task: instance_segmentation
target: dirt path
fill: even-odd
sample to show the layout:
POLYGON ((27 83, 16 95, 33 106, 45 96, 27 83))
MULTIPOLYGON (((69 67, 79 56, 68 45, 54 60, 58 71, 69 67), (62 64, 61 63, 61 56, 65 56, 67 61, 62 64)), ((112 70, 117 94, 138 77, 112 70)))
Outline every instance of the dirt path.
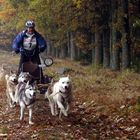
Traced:
POLYGON ((14 108, 7 108, 6 100, 6 96, 4 94, 4 90, 0 99, 1 106, 0 111, 1 109, 0 116, 1 120, 0 121, 0 128, 1 132, 0 134, 6 134, 6 138, 12 140, 29 139, 39 139, 43 140, 50 139, 89 139, 92 135, 92 128, 94 132, 95 131, 92 126, 94 125, 87 122, 84 122, 84 113, 82 108, 80 109, 75 103, 73 106, 70 113, 68 118, 64 117, 62 118, 64 119, 60 120, 56 117, 51 116, 49 107, 48 106, 48 101, 44 99, 44 95, 42 94, 38 94, 37 96, 37 100, 34 107, 33 116, 33 121, 36 123, 32 126, 28 124, 28 110, 26 109, 25 115, 24 122, 20 122, 19 119, 19 108, 18 106, 14 108))
MULTIPOLYGON (((50 112, 50 108, 48 106, 48 101, 44 99, 44 95, 43 94, 39 94, 37 95, 37 99, 33 112, 33 121, 36 123, 32 126, 28 124, 28 109, 26 109, 25 114, 24 122, 20 122, 19 119, 19 111, 20 109, 18 105, 14 108, 9 108, 7 105, 5 91, 5 84, 2 83, 0 87, 1 90, 0 93, 0 139, 18 140, 23 139, 39 139, 43 140, 48 139, 75 139, 84 138, 88 138, 88 135, 86 135, 87 131, 90 131, 80 124, 79 119, 81 120, 81 116, 77 111, 76 113, 75 104, 71 109, 71 113, 70 113, 68 118, 64 117, 62 118, 64 119, 60 120, 56 117, 51 116, 50 112), (78 114, 78 119, 77 117, 78 114)), ((7 54, 6 52, 2 52, 1 55, 1 64, 6 63, 7 66, 10 67, 15 70, 17 67, 18 57, 16 56, 11 57, 11 55, 7 54), (12 58, 10 59, 6 56, 8 55, 12 58)))
MULTIPOLYGON (((56 117, 51 116, 50 109, 48 105, 48 101, 44 99, 44 94, 37 94, 37 100, 34 107, 33 113, 33 117, 34 125, 28 125, 28 111, 26 108, 24 121, 22 122, 19 121, 19 105, 14 108, 9 108, 7 107, 5 91, 5 84, 0 82, 0 140, 6 140, 4 139, 13 140, 73 140, 121 140, 136 140, 140 139, 140 111, 133 109, 137 106, 135 98, 131 98, 123 102, 121 106, 116 104, 112 102, 109 102, 112 94, 116 94, 111 91, 111 95, 110 93, 111 87, 106 87, 103 85, 101 85, 103 80, 101 81, 98 80, 94 82, 94 85, 88 85, 88 88, 85 84, 80 83, 81 87, 77 87, 77 83, 82 81, 78 81, 79 74, 81 74, 82 67, 79 69, 80 73, 76 72, 75 81, 73 91, 73 100, 70 112, 68 117, 64 117, 60 120, 56 117)), ((16 56, 11 59, 7 57, 8 53, 1 53, 4 55, 0 55, 1 59, 0 58, 1 63, 6 62, 14 68, 16 69, 18 60, 16 56), (5 58, 5 61, 2 59, 5 58)), ((127 87, 127 91, 129 88, 136 90, 136 87, 131 88, 127 87)), ((78 68, 76 64, 74 69, 78 68)), ((74 73, 69 73, 73 76, 74 76, 74 73)), ((75 66, 72 64, 73 68, 75 66)), ((89 79, 84 79, 88 81, 89 79)), ((103 79, 103 75, 101 78, 103 79)), ((137 90, 139 89, 137 86, 137 90)))

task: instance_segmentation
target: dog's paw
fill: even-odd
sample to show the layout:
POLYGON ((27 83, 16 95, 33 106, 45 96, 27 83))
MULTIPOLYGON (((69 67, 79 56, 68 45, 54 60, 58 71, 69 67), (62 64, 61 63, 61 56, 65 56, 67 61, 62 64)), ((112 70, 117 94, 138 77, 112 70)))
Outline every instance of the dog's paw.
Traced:
POLYGON ((67 117, 69 115, 66 113, 63 115, 67 117))
POLYGON ((10 104, 10 108, 14 108, 16 105, 17 104, 10 104))
POLYGON ((34 123, 35 122, 29 121, 29 125, 33 125, 34 123))
POLYGON ((64 110, 62 110, 62 113, 65 115, 63 116, 68 116, 67 112, 64 110))
POLYGON ((20 117, 20 121, 23 121, 23 117, 20 117))
POLYGON ((53 113, 52 112, 52 116, 57 116, 57 114, 53 113))

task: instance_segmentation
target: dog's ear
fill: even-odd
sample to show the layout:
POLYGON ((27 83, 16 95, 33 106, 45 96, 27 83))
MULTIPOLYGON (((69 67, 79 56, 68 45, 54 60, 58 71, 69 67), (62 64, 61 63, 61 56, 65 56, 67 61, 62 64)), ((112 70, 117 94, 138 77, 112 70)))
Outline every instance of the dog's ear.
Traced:
POLYGON ((10 69, 10 74, 11 74, 15 73, 11 70, 10 69))
POLYGON ((25 88, 27 88, 29 85, 29 80, 26 84, 25 88))
POLYGON ((3 64, 2 64, 1 68, 2 70, 6 70, 6 67, 5 66, 7 65, 3 64))
POLYGON ((23 71, 21 71, 20 74, 21 76, 23 73, 23 71))
POLYGON ((54 79, 52 77, 50 84, 52 85, 54 83, 54 79))
POLYGON ((9 77, 9 75, 6 74, 5 77, 6 81, 9 77))
POLYGON ((70 81, 70 75, 68 73, 67 77, 70 81))
POLYGON ((19 76, 18 73, 17 69, 15 72, 16 76, 19 76))

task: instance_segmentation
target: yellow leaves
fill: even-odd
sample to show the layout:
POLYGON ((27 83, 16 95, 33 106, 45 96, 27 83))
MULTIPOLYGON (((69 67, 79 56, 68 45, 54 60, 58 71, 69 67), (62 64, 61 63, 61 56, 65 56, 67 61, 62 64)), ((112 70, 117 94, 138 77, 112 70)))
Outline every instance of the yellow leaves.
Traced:
POLYGON ((5 1, 6 0, 0 0, 0 4, 3 4, 5 1))
POLYGON ((0 20, 5 21, 9 21, 10 19, 10 17, 11 19, 13 15, 14 16, 16 12, 14 9, 6 9, 8 10, 0 11, 0 20))
POLYGON ((82 3, 82 0, 73 0, 74 6, 75 4, 77 8, 80 8, 82 3))
POLYGON ((6 20, 6 22, 10 20, 16 13, 15 9, 13 9, 9 3, 3 0, 0 0, 0 4, 2 4, 0 11, 0 20, 5 22, 6 20))

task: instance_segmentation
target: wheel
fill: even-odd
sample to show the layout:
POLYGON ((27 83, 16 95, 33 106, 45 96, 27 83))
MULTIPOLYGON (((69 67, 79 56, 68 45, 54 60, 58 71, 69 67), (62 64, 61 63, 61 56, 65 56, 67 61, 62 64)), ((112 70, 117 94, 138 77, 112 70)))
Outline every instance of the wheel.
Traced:
POLYGON ((44 64, 48 67, 52 65, 53 63, 53 59, 49 57, 44 60, 44 64))

